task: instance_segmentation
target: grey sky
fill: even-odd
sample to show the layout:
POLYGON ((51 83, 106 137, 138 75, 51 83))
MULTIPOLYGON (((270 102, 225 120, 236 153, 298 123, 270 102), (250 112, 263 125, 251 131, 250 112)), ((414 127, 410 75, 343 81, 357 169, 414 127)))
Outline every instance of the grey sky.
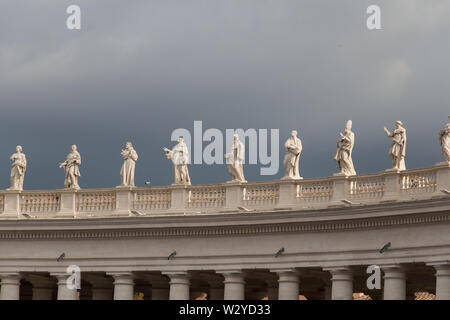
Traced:
MULTIPOLYGON (((22 145, 30 163, 24 183, 27 189, 59 188, 63 186, 63 171, 58 166, 75 142, 83 158, 81 187, 111 187, 119 184, 120 152, 126 140, 132 140, 140 156, 136 171, 136 183, 142 185, 150 178, 153 185, 168 185, 173 179, 170 165, 160 148, 173 146, 169 135, 176 128, 193 129, 193 120, 202 120, 204 128, 280 128, 280 149, 292 129, 297 129, 303 142, 300 170, 303 177, 329 176, 336 172, 333 156, 338 135, 348 119, 352 119, 356 138, 354 161, 358 173, 378 172, 391 166, 387 153, 390 141, 383 133, 383 125, 391 129, 395 120, 402 120, 408 132, 406 164, 408 168, 429 166, 442 160, 437 134, 446 122, 449 109, 450 2, 446 0, 303 1, 299 0, 135 0, 131 1, 103 0, 2 0, 0 8, 0 189, 9 186, 9 158, 18 143, 22 145), (82 10, 82 31, 70 31, 65 28, 66 9, 69 4, 79 4, 82 10), (366 7, 377 3, 382 9, 382 30, 370 31, 366 28, 366 7)), ((207 166, 191 165, 190 170, 193 183, 218 183, 228 180, 228 173, 224 165, 207 166)), ((259 166, 245 166, 248 181, 276 179, 282 176, 282 167, 277 176, 259 176, 259 166)), ((280 150, 280 165, 284 153, 280 150)))

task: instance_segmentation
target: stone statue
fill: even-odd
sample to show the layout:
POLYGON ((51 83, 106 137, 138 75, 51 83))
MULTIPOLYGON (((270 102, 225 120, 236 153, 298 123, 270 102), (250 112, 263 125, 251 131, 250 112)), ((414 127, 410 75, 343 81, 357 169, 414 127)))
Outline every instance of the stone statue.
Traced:
POLYGON ((174 177, 174 184, 191 185, 187 164, 189 160, 189 154, 188 149, 185 143, 184 144, 184 139, 180 137, 178 140, 178 144, 171 150, 167 148, 163 148, 164 152, 165 152, 166 158, 172 160, 173 165, 174 177))
POLYGON ((121 154, 124 161, 120 172, 121 180, 121 186, 126 186, 131 187, 135 186, 134 178, 135 172, 135 163, 138 159, 138 155, 134 149, 131 142, 126 142, 126 148, 121 151, 121 154))
POLYGON ((297 136, 297 132, 298 131, 294 130, 291 132, 291 136, 285 143, 286 152, 283 163, 285 170, 285 176, 281 179, 302 179, 299 174, 299 160, 302 149, 302 145, 301 141, 297 136))
POLYGON ((229 153, 224 156, 226 160, 226 165, 232 178, 232 182, 246 182, 244 176, 243 167, 243 163, 245 156, 245 149, 243 143, 239 141, 238 135, 235 133, 233 143, 231 147, 230 153, 229 153))
MULTIPOLYGON (((450 123, 448 123, 444 129, 440 131, 439 136, 439 142, 442 148, 442 152, 447 162, 450 163, 450 123)), ((449 119, 450 121, 450 117, 449 115, 449 119)))
POLYGON ((12 165, 10 180, 11 186, 7 190, 18 190, 22 191, 23 189, 24 176, 26 171, 27 163, 26 156, 22 152, 22 147, 17 145, 16 152, 9 158, 13 162, 12 165))
POLYGON ((403 123, 400 121, 396 121, 396 129, 392 133, 384 126, 384 130, 387 136, 392 138, 392 142, 389 153, 392 160, 393 165, 392 169, 401 170, 405 170, 406 168, 405 162, 406 146, 406 130, 403 126, 403 123))
POLYGON ((344 133, 340 133, 340 138, 337 144, 337 149, 336 154, 334 158, 337 162, 337 168, 341 171, 339 173, 347 176, 356 175, 352 159, 352 152, 354 145, 355 137, 353 132, 351 131, 352 127, 352 121, 348 120, 344 129, 344 133))
POLYGON ((67 156, 65 161, 58 166, 64 169, 65 173, 65 180, 64 184, 66 189, 80 189, 78 183, 78 179, 80 176, 79 165, 81 165, 81 157, 77 149, 77 145, 72 145, 72 150, 67 156))

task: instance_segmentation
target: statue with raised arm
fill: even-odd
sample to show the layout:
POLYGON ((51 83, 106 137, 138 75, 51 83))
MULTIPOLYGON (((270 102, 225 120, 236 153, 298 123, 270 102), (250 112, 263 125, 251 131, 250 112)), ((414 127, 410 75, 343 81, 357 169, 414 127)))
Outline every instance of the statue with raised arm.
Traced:
POLYGON ((138 158, 138 155, 133 147, 132 142, 126 142, 126 148, 121 151, 121 154, 124 161, 120 172, 121 180, 121 186, 135 187, 134 177, 135 173, 135 164, 138 158))
POLYGON ((16 147, 16 152, 9 158, 12 162, 12 167, 10 176, 10 180, 11 186, 7 190, 16 190, 23 191, 24 176, 26 171, 27 163, 26 156, 22 152, 22 148, 20 145, 16 147))
POLYGON ((299 172, 299 161, 300 155, 302 151, 302 145, 301 141, 297 136, 297 130, 293 130, 291 133, 291 137, 285 142, 285 146, 286 152, 283 163, 285 170, 285 176, 281 179, 301 179, 299 172))
POLYGON ((396 121, 396 129, 392 133, 384 126, 384 130, 387 136, 392 138, 392 141, 389 154, 393 164, 393 169, 400 170, 405 170, 406 168, 405 162, 406 146, 406 130, 403 126, 403 123, 400 121, 396 121))
POLYGON ((64 169, 65 173, 65 180, 64 184, 66 189, 80 189, 78 183, 78 179, 80 176, 79 165, 81 165, 81 157, 77 149, 77 145, 72 145, 72 150, 67 156, 65 161, 58 166, 64 169))
POLYGON ((243 163, 245 156, 245 148, 243 144, 239 139, 237 134, 235 134, 234 137, 230 152, 224 156, 226 160, 226 165, 232 178, 232 182, 246 182, 244 176, 243 167, 243 163))
POLYGON ((173 165, 174 179, 174 184, 189 185, 191 184, 190 178, 187 165, 189 161, 189 154, 188 149, 185 143, 184 144, 184 139, 180 137, 178 140, 178 144, 171 150, 167 148, 163 148, 165 155, 167 159, 172 160, 173 165))
MULTIPOLYGON (((447 162, 450 164, 450 123, 448 123, 444 129, 440 131, 439 136, 439 142, 442 148, 442 152, 447 162)), ((450 121, 450 117, 449 115, 449 119, 450 121)))
POLYGON ((340 133, 340 138, 337 144, 337 149, 336 154, 334 158, 337 162, 337 168, 341 171, 339 173, 347 176, 356 175, 352 159, 352 152, 354 145, 355 138, 354 134, 351 129, 352 129, 352 121, 348 120, 344 129, 344 133, 340 133))

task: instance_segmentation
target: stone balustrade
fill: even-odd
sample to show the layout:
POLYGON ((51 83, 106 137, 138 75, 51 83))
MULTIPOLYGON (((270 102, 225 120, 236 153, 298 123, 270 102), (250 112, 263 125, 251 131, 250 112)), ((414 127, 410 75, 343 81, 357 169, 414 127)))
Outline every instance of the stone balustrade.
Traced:
POLYGON ((228 183, 213 185, 175 185, 164 187, 120 187, 108 189, 55 190, 35 191, 0 191, 0 219, 13 218, 80 218, 118 216, 181 214, 204 214, 221 212, 242 213, 255 210, 262 211, 289 209, 301 210, 327 207, 331 206, 366 205, 383 201, 404 201, 430 198, 447 193, 450 189, 450 164, 442 163, 429 168, 400 171, 387 171, 376 174, 349 176, 336 175, 328 178, 293 180, 279 180, 267 182, 241 183, 228 183))

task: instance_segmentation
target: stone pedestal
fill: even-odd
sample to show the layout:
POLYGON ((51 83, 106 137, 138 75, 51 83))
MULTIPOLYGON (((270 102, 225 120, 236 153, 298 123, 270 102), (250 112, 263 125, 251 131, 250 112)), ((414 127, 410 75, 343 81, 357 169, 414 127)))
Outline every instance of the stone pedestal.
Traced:
POLYGON ((395 200, 399 198, 400 196, 401 185, 400 182, 400 171, 396 169, 389 169, 384 172, 385 183, 385 189, 383 197, 383 200, 395 200))
POLYGON ((4 196, 4 204, 3 213, 0 213, 0 217, 3 218, 11 218, 16 219, 20 217, 20 201, 21 191, 11 190, 6 190, 2 192, 4 196))
POLYGON ((384 273, 384 283, 383 300, 406 300, 406 279, 405 270, 399 265, 391 265, 389 266, 381 266, 384 273))
POLYGON ((348 178, 348 176, 339 173, 337 174, 336 174, 332 177, 330 177, 330 180, 333 181, 333 191, 331 201, 336 204, 342 204, 342 200, 349 200, 350 186, 348 178))
POLYGON ((246 184, 244 184, 239 182, 230 182, 225 185, 226 194, 225 201, 225 207, 228 209, 237 209, 237 207, 241 206, 242 202, 243 195, 242 186, 246 184))
POLYGON ((60 191, 60 209, 58 213, 57 214, 58 217, 66 217, 71 218, 75 217, 76 211, 76 194, 77 190, 65 189, 60 191))
POLYGON ((127 187, 119 186, 117 187, 116 188, 116 207, 113 213, 114 216, 128 216, 131 214, 132 206, 132 191, 134 187, 127 187))
POLYGON ((435 165, 436 171, 436 178, 437 186, 436 191, 439 195, 443 195, 442 191, 450 191, 450 163, 446 162, 442 162, 435 165))
POLYGON ((21 277, 20 273, 0 273, 0 300, 19 300, 20 298, 20 283, 21 277))
POLYGON ((283 180, 279 180, 279 199, 278 203, 277 208, 281 209, 286 208, 292 208, 292 206, 296 204, 296 182, 302 179, 281 179, 283 180))
POLYGON ((186 205, 188 200, 189 194, 188 190, 186 185, 173 185, 170 187, 171 191, 171 204, 170 211, 173 212, 185 212, 187 207, 186 205))

